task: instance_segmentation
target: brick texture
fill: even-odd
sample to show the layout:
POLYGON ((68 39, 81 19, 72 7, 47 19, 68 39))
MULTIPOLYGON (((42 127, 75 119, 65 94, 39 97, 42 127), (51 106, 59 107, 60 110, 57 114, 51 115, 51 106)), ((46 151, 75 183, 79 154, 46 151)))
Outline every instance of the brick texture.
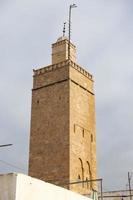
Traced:
MULTIPOLYGON (((70 185, 66 185, 71 182, 94 179, 96 178, 96 144, 95 121, 95 98, 93 90, 93 77, 81 67, 71 60, 72 61, 67 60, 67 56, 60 60, 56 58, 56 54, 54 54, 54 61, 52 65, 36 70, 34 70, 33 82, 32 99, 31 124, 30 147, 29 170, 29 175, 54 184, 62 186, 82 194, 88 194, 92 189, 96 189, 96 183, 89 183, 70 185)), ((54 44, 53 47, 56 47, 56 52, 54 49, 54 53, 61 50, 66 51, 63 45, 67 43, 66 40, 57 42, 58 43, 62 43, 63 47, 59 44, 54 44)), ((66 55, 64 51, 62 55, 66 55)))

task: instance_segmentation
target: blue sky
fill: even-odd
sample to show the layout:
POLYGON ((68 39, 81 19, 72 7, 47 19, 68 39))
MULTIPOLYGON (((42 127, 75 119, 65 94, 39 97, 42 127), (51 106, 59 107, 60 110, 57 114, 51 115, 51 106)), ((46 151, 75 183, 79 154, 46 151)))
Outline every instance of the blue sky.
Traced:
POLYGON ((104 179, 104 190, 126 188, 128 171, 133 171, 133 147, 132 143, 133 139, 133 108, 132 104, 133 100, 133 94, 132 90, 133 80, 133 58, 132 54, 133 50, 133 0, 85 0, 83 1, 75 0, 75 2, 67 0, 27 0, 0 0, 0 67, 1 71, 0 76, 0 97, 1 101, 0 106, 0 144, 13 143, 13 147, 3 148, 0 149, 0 172, 4 173, 16 171, 26 173, 28 164, 28 149, 30 126, 31 95, 32 81, 32 69, 45 66, 51 64, 51 44, 57 40, 62 34, 63 22, 68 20, 68 8, 70 3, 76 3, 78 7, 73 10, 72 35, 72 41, 77 47, 77 62, 94 75, 95 82, 96 104, 97 138, 97 142, 98 176, 104 179), (10 166, 5 163, 11 163, 14 166, 10 166))

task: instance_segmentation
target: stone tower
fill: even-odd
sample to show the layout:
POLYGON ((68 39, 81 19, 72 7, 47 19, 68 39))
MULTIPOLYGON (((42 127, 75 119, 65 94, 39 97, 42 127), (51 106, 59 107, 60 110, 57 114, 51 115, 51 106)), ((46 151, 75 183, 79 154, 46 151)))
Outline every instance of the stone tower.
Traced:
POLYGON ((95 122, 95 97, 93 89, 93 76, 76 63, 76 48, 71 42, 70 49, 70 60, 68 60, 68 39, 64 37, 57 39, 57 42, 52 45, 52 65, 35 70, 34 69, 33 81, 32 100, 31 123, 30 149, 29 170, 29 175, 37 178, 69 189, 83 194, 88 194, 92 189, 96 189, 96 183, 92 182, 92 183, 73 184, 69 185, 67 184, 77 181, 96 179, 96 145, 95 122))

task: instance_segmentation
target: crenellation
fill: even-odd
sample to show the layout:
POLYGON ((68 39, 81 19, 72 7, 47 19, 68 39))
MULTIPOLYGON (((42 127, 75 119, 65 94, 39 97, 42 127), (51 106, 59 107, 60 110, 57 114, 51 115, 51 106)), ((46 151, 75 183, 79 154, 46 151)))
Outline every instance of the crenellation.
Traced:
POLYGON ((91 80, 93 80, 93 76, 85 70, 84 71, 83 67, 80 66, 72 61, 67 60, 56 64, 47 66, 36 70, 34 68, 33 73, 34 73, 33 75, 35 76, 46 73, 50 72, 54 70, 58 70, 57 69, 62 67, 67 66, 70 64, 70 66, 71 66, 85 76, 91 80))
POLYGON ((80 66, 72 61, 70 61, 71 66, 81 73, 85 76, 92 80, 93 78, 93 76, 85 70, 84 71, 83 67, 80 66))

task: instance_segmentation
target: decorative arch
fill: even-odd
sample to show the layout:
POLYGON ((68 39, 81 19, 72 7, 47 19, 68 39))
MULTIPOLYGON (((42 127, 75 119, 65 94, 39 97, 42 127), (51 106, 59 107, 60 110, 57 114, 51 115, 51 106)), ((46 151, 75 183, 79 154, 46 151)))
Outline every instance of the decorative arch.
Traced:
MULTIPOLYGON (((81 180, 84 181, 84 171, 83 162, 81 158, 79 158, 80 163, 81 167, 81 180)), ((84 187, 84 183, 82 183, 82 187, 84 187)))
MULTIPOLYGON (((86 161, 88 168, 88 178, 86 179, 91 180, 92 180, 92 176, 91 169, 89 161, 86 161)), ((87 188, 93 189, 92 188, 92 182, 91 182, 87 184, 87 188)))

